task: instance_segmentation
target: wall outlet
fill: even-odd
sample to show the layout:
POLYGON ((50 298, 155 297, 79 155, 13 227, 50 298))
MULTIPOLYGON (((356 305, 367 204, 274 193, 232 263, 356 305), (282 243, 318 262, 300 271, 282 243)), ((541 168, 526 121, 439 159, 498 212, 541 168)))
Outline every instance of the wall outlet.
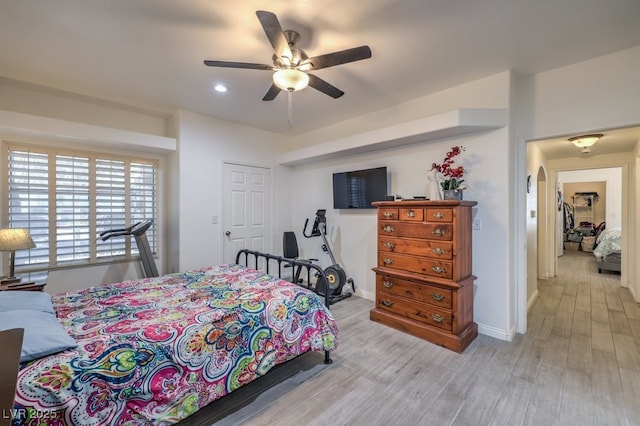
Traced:
POLYGON ((212 224, 218 224, 218 216, 212 216, 212 224))
POLYGON ((474 218, 472 224, 472 229, 475 230, 481 230, 482 228, 482 223, 480 219, 478 218, 474 218))

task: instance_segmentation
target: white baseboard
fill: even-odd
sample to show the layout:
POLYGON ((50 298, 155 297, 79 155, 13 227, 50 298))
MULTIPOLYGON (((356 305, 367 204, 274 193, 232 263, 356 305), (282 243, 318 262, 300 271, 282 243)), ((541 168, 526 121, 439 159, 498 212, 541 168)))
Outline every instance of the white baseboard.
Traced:
POLYGON ((478 333, 501 340, 511 342, 514 338, 516 333, 515 330, 515 326, 512 326, 510 330, 506 330, 500 329, 482 324, 478 323, 478 333))

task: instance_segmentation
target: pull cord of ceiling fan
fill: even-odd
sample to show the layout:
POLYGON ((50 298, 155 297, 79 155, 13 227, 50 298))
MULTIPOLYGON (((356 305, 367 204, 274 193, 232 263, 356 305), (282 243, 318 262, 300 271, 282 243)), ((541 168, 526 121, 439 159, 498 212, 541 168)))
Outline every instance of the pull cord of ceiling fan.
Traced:
POLYGON ((288 90, 288 117, 289 127, 291 131, 293 127, 293 90, 288 90))

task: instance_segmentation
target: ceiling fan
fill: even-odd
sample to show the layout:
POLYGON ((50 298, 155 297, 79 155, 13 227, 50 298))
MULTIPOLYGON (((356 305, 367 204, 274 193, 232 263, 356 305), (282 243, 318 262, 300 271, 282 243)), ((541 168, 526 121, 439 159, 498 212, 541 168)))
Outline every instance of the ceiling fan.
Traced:
POLYGON ((266 11, 257 11, 256 14, 274 51, 272 65, 240 62, 205 60, 205 65, 209 66, 274 71, 272 84, 262 100, 267 101, 274 100, 281 90, 285 90, 289 92, 297 91, 309 86, 334 98, 340 98, 344 92, 322 79, 307 72, 370 58, 371 54, 370 48, 366 45, 313 57, 309 57, 303 50, 296 47, 296 43, 300 36, 297 32, 290 30, 283 31, 277 17, 274 13, 266 11))

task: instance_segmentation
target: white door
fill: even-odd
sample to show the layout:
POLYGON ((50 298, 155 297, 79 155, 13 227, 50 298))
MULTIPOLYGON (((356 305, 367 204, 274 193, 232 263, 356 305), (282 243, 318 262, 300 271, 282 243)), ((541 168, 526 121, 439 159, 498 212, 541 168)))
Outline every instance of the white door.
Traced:
POLYGON ((264 252, 270 252, 272 247, 272 228, 271 211, 272 197, 271 170, 267 168, 249 166, 224 162, 223 171, 223 225, 222 229, 224 234, 223 254, 225 263, 235 262, 236 255, 239 250, 244 248, 264 252))

